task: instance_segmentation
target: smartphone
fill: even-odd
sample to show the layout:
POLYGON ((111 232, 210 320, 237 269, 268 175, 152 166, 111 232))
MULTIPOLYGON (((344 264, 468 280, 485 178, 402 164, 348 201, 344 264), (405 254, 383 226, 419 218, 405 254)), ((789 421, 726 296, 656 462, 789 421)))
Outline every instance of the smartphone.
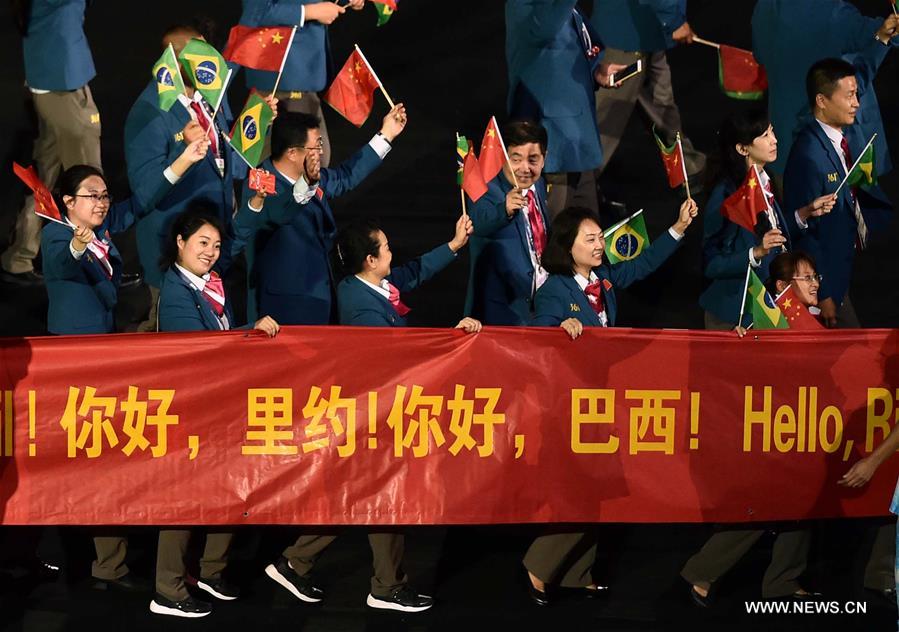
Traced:
POLYGON ((643 59, 638 59, 635 63, 630 65, 616 73, 612 73, 609 78, 610 84, 613 86, 620 82, 622 82, 642 72, 643 68, 643 59))

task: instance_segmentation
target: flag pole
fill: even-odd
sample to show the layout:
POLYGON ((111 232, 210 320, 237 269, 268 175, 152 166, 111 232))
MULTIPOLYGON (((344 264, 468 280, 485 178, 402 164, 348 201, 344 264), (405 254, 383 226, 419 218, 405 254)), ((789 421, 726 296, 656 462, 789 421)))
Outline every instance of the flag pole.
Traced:
POLYGON ((232 72, 232 68, 229 68, 221 91, 210 120, 210 124, 205 132, 205 136, 211 140, 210 132, 214 131, 216 126, 215 120, 227 89, 232 72))
POLYGON ((889 0, 890 5, 894 15, 899 15, 899 9, 898 11, 894 0, 889 0))
POLYGON ((491 116, 491 122, 497 134, 506 163, 508 165, 513 181, 514 186, 516 189, 520 188, 508 155, 507 150, 498 125, 494 116, 491 116))
POLYGON ((609 228, 604 230, 604 234, 610 235, 639 215, 643 212, 642 208, 625 219, 620 221, 609 228))
POLYGON ((226 136, 228 135, 223 134, 229 144, 237 155, 247 164, 250 169, 256 169, 246 158, 232 143, 232 137, 226 136))
POLYGON ((741 305, 739 317, 737 325, 742 327, 742 320, 745 311, 746 295, 748 288, 751 269, 751 264, 747 262, 747 269, 741 301, 741 305))
POLYGON ((688 200, 692 199, 691 196, 689 184, 689 180, 686 168, 685 161, 685 157, 682 145, 680 132, 678 131, 676 134, 676 140, 680 154, 682 168, 683 172, 686 195, 688 200))
POLYGON ((698 37, 694 35, 693 42, 709 46, 720 50, 720 44, 698 37))
POLYGON ((48 220, 62 225, 73 230, 74 231, 76 227, 69 222, 64 222, 39 212, 36 210, 33 212, 38 216, 48 220))
MULTIPOLYGON (((462 212, 463 216, 467 216, 467 211, 465 197, 465 193, 460 182, 460 194, 461 198, 462 212)), ((457 131, 456 133, 457 149, 458 154, 459 141, 460 137, 457 131)), ((464 176, 464 161, 463 163, 463 178, 464 176)))
POLYGON ((871 138, 860 153, 854 162, 852 166, 847 172, 845 176, 836 190, 832 195, 837 196, 845 184, 849 177, 852 172, 858 164, 871 144, 872 144, 878 134, 875 132, 871 138))
POLYGON ((354 44, 355 49, 362 58, 368 69, 376 81, 382 93, 389 105, 390 109, 394 109, 395 105, 393 101, 387 92, 379 78, 369 63, 359 47, 360 46, 354 44))
POLYGON ((270 97, 275 97, 283 72, 286 62, 297 28, 296 24, 292 29, 290 38, 284 54, 278 74, 270 97))

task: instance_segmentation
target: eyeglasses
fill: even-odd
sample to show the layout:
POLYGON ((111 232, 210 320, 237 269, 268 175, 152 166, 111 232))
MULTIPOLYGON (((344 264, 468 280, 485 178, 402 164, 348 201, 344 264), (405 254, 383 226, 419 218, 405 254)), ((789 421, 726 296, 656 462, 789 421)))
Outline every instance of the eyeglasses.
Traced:
POLYGON ((309 147, 302 147, 309 151, 314 151, 323 152, 324 147, 324 143, 323 138, 320 138, 317 145, 309 147))
POLYGON ((807 283, 817 282, 820 283, 824 276, 820 274, 812 274, 814 275, 796 276, 792 277, 793 280, 803 281, 807 283))
POLYGON ((113 199, 111 195, 105 193, 101 194, 92 193, 90 194, 76 194, 75 197, 82 198, 91 199, 95 205, 100 204, 111 204, 113 199))

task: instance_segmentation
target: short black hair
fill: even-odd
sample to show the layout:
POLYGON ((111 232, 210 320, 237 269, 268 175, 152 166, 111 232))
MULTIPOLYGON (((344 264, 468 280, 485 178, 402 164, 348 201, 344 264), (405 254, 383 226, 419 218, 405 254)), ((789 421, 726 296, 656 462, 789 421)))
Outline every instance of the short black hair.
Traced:
POLYGON ((814 63, 809 70, 806 77, 806 86, 807 96, 810 108, 814 111, 817 94, 830 98, 836 90, 838 82, 842 79, 856 74, 854 66, 845 60, 836 58, 825 58, 814 63))
POLYGON ((536 143, 540 146, 541 154, 546 155, 548 139, 546 130, 540 123, 530 120, 521 119, 508 122, 502 129, 503 140, 507 148, 514 146, 519 146, 531 143, 536 143))
POLYGON ((592 210, 581 207, 570 207, 565 209, 554 218, 550 228, 547 243, 541 261, 542 266, 549 274, 572 275, 574 271, 574 261, 571 255, 571 250, 578 234, 582 221, 591 220, 599 224, 599 218, 592 210))
POLYGON ((319 128, 322 120, 311 114, 299 112, 280 112, 272 124, 271 153, 273 160, 282 157, 285 152, 292 147, 303 147, 307 141, 309 130, 319 128))
POLYGON ((735 187, 739 187, 745 179, 747 174, 746 157, 737 152, 736 145, 751 145, 756 138, 763 135, 771 123, 766 109, 755 107, 745 111, 738 112, 726 119, 722 125, 718 135, 719 145, 717 160, 721 174, 729 178, 735 187))
POLYGON ((814 258, 807 253, 800 250, 795 250, 779 254, 773 258, 769 266, 769 275, 767 285, 769 292, 773 295, 777 295, 776 286, 776 281, 783 281, 789 284, 795 274, 799 264, 803 261, 810 266, 813 270, 817 271, 817 269, 814 258))
POLYGON ((179 235, 185 242, 204 225, 209 224, 218 231, 223 241, 225 237, 225 231, 221 220, 217 214, 217 208, 214 202, 207 198, 198 198, 191 201, 183 212, 175 218, 170 229, 168 239, 163 245, 162 254, 159 261, 160 270, 165 271, 176 263, 178 255, 177 240, 179 235))
POLYGON ((341 271, 342 277, 357 274, 363 270, 365 261, 368 256, 378 257, 379 251, 379 242, 376 236, 378 232, 382 230, 379 222, 372 218, 356 219, 343 228, 337 236, 335 252, 337 265, 341 271))
POLYGON ((67 212, 63 198, 66 196, 75 196, 83 181, 92 176, 100 177, 108 187, 107 181, 101 170, 91 165, 74 165, 59 174, 55 184, 53 194, 57 205, 62 213, 67 212))

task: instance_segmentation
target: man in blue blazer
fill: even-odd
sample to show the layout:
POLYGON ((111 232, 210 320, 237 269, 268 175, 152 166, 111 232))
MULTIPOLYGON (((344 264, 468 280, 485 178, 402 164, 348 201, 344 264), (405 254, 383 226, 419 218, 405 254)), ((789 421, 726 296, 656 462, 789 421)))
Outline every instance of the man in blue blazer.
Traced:
MULTIPOLYGON (((162 274, 158 267, 163 242, 167 239, 172 220, 193 200, 201 198, 208 199, 228 232, 233 211, 234 180, 246 178, 247 165, 237 158, 221 133, 230 129, 231 113, 227 98, 223 98, 215 119, 215 134, 205 132, 203 125, 210 122, 215 104, 207 104, 186 77, 186 90, 167 113, 159 107, 156 84, 152 81, 142 93, 128 114, 125 127, 125 151, 129 183, 140 207, 137 228, 138 253, 145 279, 151 290, 151 310, 149 318, 139 327, 139 331, 155 330, 155 317, 162 274)), ((191 38, 203 39, 193 27, 179 26, 171 29, 164 35, 163 46, 172 43, 177 55, 191 38)), ((221 261, 220 268, 227 269, 229 261, 221 261)), ((226 233, 224 253, 228 253, 228 237, 226 233)))
POLYGON ((489 325, 521 326, 528 324, 532 316, 534 294, 546 276, 539 264, 542 248, 538 249, 539 238, 534 239, 533 221, 542 222, 544 238, 550 227, 546 188, 542 175, 547 146, 547 132, 542 126, 531 121, 514 121, 503 127, 502 135, 507 145, 511 166, 505 164, 502 172, 488 184, 488 191, 470 206, 469 212, 474 226, 474 233, 471 239, 470 272, 465 313, 489 325), (513 186, 513 169, 518 187, 513 186), (538 216, 532 220, 531 213, 538 216))
MULTIPOLYGON (((867 141, 854 123, 858 106, 856 68, 842 59, 824 59, 815 63, 809 71, 806 84, 809 104, 814 116, 800 131, 791 149, 785 174, 785 204, 787 209, 798 209, 810 200, 836 191, 856 157, 860 155, 867 141)), ((795 213, 787 213, 787 221, 791 223, 791 230, 798 247, 812 254, 823 277, 818 295, 822 318, 828 326, 860 326, 848 296, 855 251, 864 247, 871 234, 889 221, 892 205, 877 185, 868 187, 842 187, 831 213, 800 223, 795 213)))
POLYGON ((806 96, 802 88, 808 70, 816 60, 861 52, 872 46, 895 46, 899 44, 893 37, 899 27, 899 18, 891 14, 885 19, 864 17, 852 4, 839 0, 824 2, 817 0, 758 0, 752 18, 753 54, 766 70, 769 83, 769 112, 780 147, 779 158, 770 166, 775 174, 783 174, 791 145, 794 141, 800 116, 806 106, 806 96))
POLYGON ((236 249, 246 244, 248 286, 247 309, 249 322, 255 320, 259 313, 267 314, 283 325, 324 325, 335 320, 332 313, 334 282, 330 261, 330 253, 336 233, 336 222, 328 201, 355 188, 380 164, 391 148, 391 144, 406 126, 405 107, 400 103, 388 112, 379 131, 371 141, 338 167, 330 169, 320 167, 322 145, 319 119, 308 114, 288 112, 278 117, 272 127, 272 156, 260 166, 275 175, 277 193, 262 201, 245 183, 241 204, 235 217, 236 249))
POLYGON ((594 94, 597 84, 608 88, 610 74, 622 68, 620 64, 601 63, 603 53, 600 39, 576 8, 577 0, 507 0, 505 9, 506 49, 509 77, 508 109, 511 117, 538 121, 546 128, 548 135, 548 149, 546 153, 546 179, 551 185, 548 202, 551 216, 568 206, 577 205, 597 210, 596 187, 593 173, 602 163, 602 152, 596 120, 594 94))
MULTIPOLYGON (((33 154, 39 176, 47 186, 52 187, 61 171, 80 163, 101 168, 100 116, 88 83, 95 75, 95 69, 83 26, 87 0, 33 0, 29 3, 15 3, 23 29, 23 47, 26 83, 32 97, 39 124, 39 131, 33 154)), ((41 238, 41 219, 34 214, 34 199, 29 195, 16 220, 14 240, 0 258, 0 277, 5 282, 23 285, 40 283, 41 277, 34 272, 33 261, 38 254, 41 238)))
MULTIPOLYGON (((243 9, 239 24, 252 27, 277 26, 298 26, 283 71, 276 95, 283 111, 308 113, 322 120, 320 127, 323 141, 322 165, 328 167, 330 158, 330 145, 327 131, 322 115, 321 104, 317 93, 325 89, 332 67, 327 27, 346 11, 346 6, 359 10, 364 7, 364 0, 352 0, 346 5, 336 2, 312 0, 242 0, 243 9)), ((246 73, 247 86, 263 93, 271 93, 278 73, 256 70, 247 68, 246 73)))

